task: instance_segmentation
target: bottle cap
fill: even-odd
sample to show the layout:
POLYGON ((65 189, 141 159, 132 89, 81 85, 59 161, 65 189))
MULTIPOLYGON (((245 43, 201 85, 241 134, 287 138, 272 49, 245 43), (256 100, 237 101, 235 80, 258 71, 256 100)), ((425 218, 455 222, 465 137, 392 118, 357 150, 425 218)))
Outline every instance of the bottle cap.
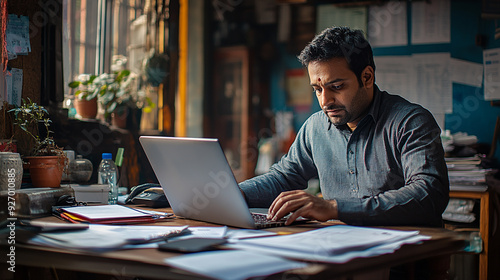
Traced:
POLYGON ((112 159, 112 154, 110 153, 102 153, 102 159, 112 159))

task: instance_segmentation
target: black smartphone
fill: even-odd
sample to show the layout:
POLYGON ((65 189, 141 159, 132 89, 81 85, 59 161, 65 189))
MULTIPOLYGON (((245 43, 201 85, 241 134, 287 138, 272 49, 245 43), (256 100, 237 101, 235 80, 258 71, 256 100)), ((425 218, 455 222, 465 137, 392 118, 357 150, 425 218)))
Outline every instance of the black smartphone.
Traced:
POLYGON ((184 253, 205 251, 208 250, 213 249, 214 246, 223 244, 227 242, 227 239, 221 238, 196 238, 181 239, 179 240, 169 241, 166 243, 160 243, 158 249, 164 251, 182 252, 184 253))

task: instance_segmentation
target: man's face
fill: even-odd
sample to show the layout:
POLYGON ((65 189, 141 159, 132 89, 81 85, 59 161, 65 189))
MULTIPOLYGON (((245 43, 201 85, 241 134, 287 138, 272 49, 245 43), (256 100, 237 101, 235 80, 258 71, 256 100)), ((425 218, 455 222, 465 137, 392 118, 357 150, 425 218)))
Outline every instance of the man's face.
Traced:
POLYGON ((373 94, 373 80, 368 79, 369 83, 365 83, 367 77, 365 72, 368 68, 369 75, 373 76, 373 72, 368 67, 363 71, 362 78, 363 84, 361 87, 356 76, 350 69, 345 58, 333 58, 327 61, 314 61, 309 63, 308 68, 310 83, 314 90, 320 106, 330 120, 335 125, 341 125, 348 124, 355 127, 372 100, 373 94))

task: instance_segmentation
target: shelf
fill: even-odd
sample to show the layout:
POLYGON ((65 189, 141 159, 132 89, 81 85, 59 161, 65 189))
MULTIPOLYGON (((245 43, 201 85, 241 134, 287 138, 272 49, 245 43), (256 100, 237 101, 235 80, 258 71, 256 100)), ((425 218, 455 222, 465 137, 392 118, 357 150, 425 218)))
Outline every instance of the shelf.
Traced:
MULTIPOLYGON (((483 251, 479 255, 479 280, 488 280, 489 243, 490 231, 489 225, 490 221, 490 195, 489 191, 482 192, 462 191, 450 191, 450 198, 477 199, 479 200, 480 213, 479 216, 479 228, 469 227, 463 227, 466 228, 479 230, 483 244, 483 251)), ((463 228, 458 229, 454 229, 457 231, 463 230, 463 228)))

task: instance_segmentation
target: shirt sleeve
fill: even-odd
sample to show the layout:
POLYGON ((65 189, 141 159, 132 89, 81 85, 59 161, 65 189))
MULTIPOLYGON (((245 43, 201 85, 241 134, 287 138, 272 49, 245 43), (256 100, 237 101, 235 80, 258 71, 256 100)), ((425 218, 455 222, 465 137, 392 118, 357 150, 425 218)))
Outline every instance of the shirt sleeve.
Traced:
POLYGON ((442 214, 447 205, 449 198, 449 184, 446 164, 440 136, 440 129, 431 114, 426 110, 421 108, 400 122, 395 132, 395 136, 392 144, 399 154, 404 180, 404 185, 393 187, 377 195, 359 198, 346 198, 337 200, 339 219, 349 224, 376 225, 421 225, 438 226, 442 225, 442 214))
POLYGON ((240 183, 239 186, 244 193, 249 207, 269 207, 277 196, 284 191, 303 189, 307 188, 308 180, 317 176, 317 170, 312 158, 308 143, 306 130, 311 121, 307 120, 299 131, 296 138, 290 148, 287 154, 282 157, 279 162, 270 167, 270 171, 266 173, 247 180, 240 183))

